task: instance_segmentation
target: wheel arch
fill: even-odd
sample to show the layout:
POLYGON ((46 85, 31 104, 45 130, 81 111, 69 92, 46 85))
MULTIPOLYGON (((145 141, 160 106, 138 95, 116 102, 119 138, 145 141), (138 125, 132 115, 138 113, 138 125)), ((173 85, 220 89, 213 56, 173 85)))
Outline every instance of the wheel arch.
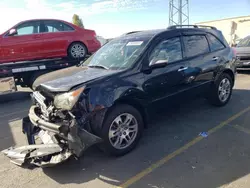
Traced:
POLYGON ((148 110, 144 107, 147 105, 146 101, 147 100, 142 97, 143 93, 142 94, 139 90, 129 87, 125 87, 124 89, 123 87, 123 92, 119 92, 119 93, 114 92, 115 89, 109 91, 111 92, 105 94, 101 92, 100 88, 92 88, 88 93, 88 103, 91 104, 90 109, 88 106, 88 110, 92 115, 96 113, 98 118, 92 122, 92 126, 94 127, 94 133, 98 134, 102 128, 104 123, 105 122, 107 118, 109 113, 120 104, 124 104, 129 105, 133 107, 137 110, 138 110, 142 117, 143 121, 144 127, 147 127, 148 119, 148 110), (98 101, 96 101, 97 97, 95 96, 99 94, 98 101))
POLYGON ((117 100, 116 100, 113 105, 114 106, 116 106, 120 104, 125 104, 129 105, 133 107, 137 110, 138 110, 141 115, 143 119, 144 127, 145 128, 147 127, 148 119, 148 113, 146 109, 138 100, 129 98, 130 99, 126 98, 122 98, 117 100))
POLYGON ((231 69, 226 69, 221 73, 225 73, 229 75, 232 79, 233 83, 232 88, 234 86, 235 80, 235 75, 231 69))
POLYGON ((214 82, 215 80, 216 82, 223 73, 224 73, 229 75, 232 79, 233 84, 232 87, 234 86, 235 80, 235 76, 234 72, 230 69, 225 69, 221 71, 216 75, 214 82))

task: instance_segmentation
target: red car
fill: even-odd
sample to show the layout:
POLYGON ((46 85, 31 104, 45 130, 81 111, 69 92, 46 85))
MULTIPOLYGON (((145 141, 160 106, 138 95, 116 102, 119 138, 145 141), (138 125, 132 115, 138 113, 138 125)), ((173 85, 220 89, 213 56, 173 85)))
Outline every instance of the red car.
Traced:
POLYGON ((0 63, 11 62, 34 60, 43 59, 68 57, 72 59, 80 59, 84 58, 88 54, 93 53, 98 50, 101 46, 100 42, 97 40, 95 31, 81 28, 71 23, 62 20, 48 19, 40 19, 38 20, 29 20, 21 22, 16 25, 7 31, 0 35, 0 63))

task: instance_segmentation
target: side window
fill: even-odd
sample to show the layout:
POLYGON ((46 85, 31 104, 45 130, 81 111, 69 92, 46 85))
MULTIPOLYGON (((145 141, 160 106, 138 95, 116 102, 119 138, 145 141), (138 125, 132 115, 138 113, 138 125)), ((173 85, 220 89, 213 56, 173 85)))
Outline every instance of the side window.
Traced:
POLYGON ((36 22, 32 21, 34 22, 28 22, 20 24, 22 25, 17 26, 16 31, 17 29, 17 36, 26 35, 32 34, 39 33, 40 26, 40 22, 36 22))
POLYGON ((69 31, 74 30, 73 28, 63 23, 58 21, 48 20, 46 21, 44 21, 44 28, 43 32, 56 32, 69 31))
POLYGON ((209 51, 209 46, 206 37, 203 35, 194 35, 192 36, 185 36, 183 37, 184 41, 185 49, 187 58, 188 57, 190 57, 195 56, 201 54, 208 53, 209 51))
POLYGON ((64 31, 73 31, 74 29, 70 26, 66 24, 62 23, 63 25, 64 31))
POLYGON ((225 48, 225 47, 216 37, 211 34, 209 34, 207 35, 210 43, 210 48, 212 52, 215 51, 225 48))
POLYGON ((153 64, 157 62, 158 61, 162 61, 160 60, 166 61, 169 63, 171 63, 182 59, 182 52, 180 38, 178 37, 174 38, 172 38, 164 41, 157 45, 151 54, 149 60, 150 64, 153 64))

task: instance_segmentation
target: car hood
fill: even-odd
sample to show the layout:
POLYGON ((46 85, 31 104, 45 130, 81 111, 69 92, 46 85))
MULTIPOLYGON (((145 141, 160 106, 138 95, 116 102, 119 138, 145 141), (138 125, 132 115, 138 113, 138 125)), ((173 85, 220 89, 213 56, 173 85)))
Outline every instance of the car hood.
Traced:
POLYGON ((72 67, 64 69, 63 69, 46 74, 38 78, 35 82, 33 88, 34 89, 38 88, 38 86, 41 87, 45 88, 50 91, 53 92, 65 92, 69 91, 72 87, 97 79, 117 73, 119 71, 111 70, 106 70, 97 68, 81 67, 82 66, 78 67, 74 66, 76 67, 72 67))
POLYGON ((236 54, 239 56, 246 56, 250 55, 250 47, 236 47, 235 50, 236 50, 236 54))

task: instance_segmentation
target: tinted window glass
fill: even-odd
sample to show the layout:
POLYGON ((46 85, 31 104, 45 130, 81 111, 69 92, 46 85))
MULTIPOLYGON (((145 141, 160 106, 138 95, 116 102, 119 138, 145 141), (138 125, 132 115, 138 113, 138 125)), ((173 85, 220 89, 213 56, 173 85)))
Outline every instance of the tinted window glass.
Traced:
POLYGON ((22 35, 26 35, 31 34, 39 33, 40 26, 39 22, 27 22, 25 23, 24 23, 18 26, 17 26, 16 30, 17 29, 18 36, 22 35))
POLYGON ((237 45, 237 47, 245 47, 250 46, 250 37, 249 37, 242 39, 237 45))
POLYGON ((66 24, 62 23, 64 28, 64 31, 73 31, 74 29, 70 26, 66 24))
POLYGON ((151 62, 151 64, 153 64, 158 61, 161 60, 165 60, 169 63, 177 61, 182 59, 182 54, 180 38, 178 37, 179 38, 175 38, 169 39, 167 40, 162 42, 158 45, 156 47, 153 51, 150 57, 149 62, 151 62))
POLYGON ((205 37, 206 36, 200 35, 195 35, 191 36, 184 36, 184 43, 187 57, 190 57, 195 56, 201 54, 207 53, 209 52, 209 48, 208 43, 205 37))
POLYGON ((44 31, 42 32, 56 32, 69 31, 73 30, 73 28, 63 23, 58 21, 48 20, 49 21, 44 21, 44 31))
POLYGON ((211 51, 214 51, 219 50, 225 48, 223 44, 214 36, 210 34, 208 34, 209 41, 210 43, 210 47, 211 51))

